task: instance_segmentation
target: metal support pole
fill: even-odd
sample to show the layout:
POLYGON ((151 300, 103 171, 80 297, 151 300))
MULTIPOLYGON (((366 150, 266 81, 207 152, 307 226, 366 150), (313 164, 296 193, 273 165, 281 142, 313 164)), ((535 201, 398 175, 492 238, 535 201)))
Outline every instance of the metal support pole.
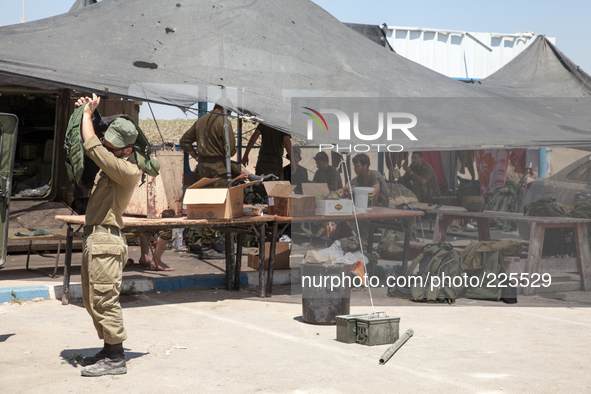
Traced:
POLYGON ((458 151, 452 151, 451 158, 452 162, 451 164, 452 174, 453 184, 451 190, 452 190, 452 194, 454 197, 457 193, 458 185, 458 173, 457 175, 458 170, 457 166, 458 158, 458 151))
POLYGON ((206 114, 207 112, 207 102, 199 102, 198 105, 198 115, 196 116, 200 117, 206 114))
POLYGON ((243 123, 242 118, 238 118, 237 121, 237 160, 240 164, 241 163, 242 157, 242 129, 243 123))
POLYGON ((234 284, 234 290, 240 290, 241 280, 241 271, 242 249, 243 245, 244 234, 238 232, 237 236, 236 257, 235 261, 234 284))
POLYGON ((403 252, 402 271, 402 275, 406 275, 407 274, 407 270, 409 254, 409 250, 411 234, 411 227, 412 227, 410 219, 403 219, 403 223, 405 224, 405 230, 404 247, 403 252))
POLYGON ((64 268, 63 289, 62 301, 62 305, 68 305, 69 301, 69 284, 70 280, 71 264, 73 244, 73 232, 72 228, 70 224, 68 224, 66 239, 66 248, 64 268))
POLYGON ((232 241, 233 237, 231 232, 225 232, 225 237, 226 271, 226 289, 231 292, 234 288, 234 277, 235 273, 234 264, 232 253, 232 241))
POLYGON ((266 291, 266 296, 271 296, 272 292, 273 279, 274 267, 276 247, 276 240, 278 229, 277 222, 273 222, 272 231, 272 236, 269 255, 270 253, 268 272, 266 291))
POLYGON ((226 161, 227 186, 229 188, 231 188, 231 161, 230 142, 229 127, 228 122, 228 118, 226 115, 226 108, 223 109, 224 115, 223 117, 224 121, 225 143, 226 161))
POLYGON ((548 168, 547 167, 547 148, 543 147, 545 148, 539 148, 539 153, 538 174, 538 178, 544 178, 546 177, 548 168))
POLYGON ((259 296, 263 299, 265 296, 266 288, 265 283, 266 285, 265 254, 265 248, 266 228, 266 224, 263 223, 260 227, 259 240, 259 283, 260 289, 259 296))

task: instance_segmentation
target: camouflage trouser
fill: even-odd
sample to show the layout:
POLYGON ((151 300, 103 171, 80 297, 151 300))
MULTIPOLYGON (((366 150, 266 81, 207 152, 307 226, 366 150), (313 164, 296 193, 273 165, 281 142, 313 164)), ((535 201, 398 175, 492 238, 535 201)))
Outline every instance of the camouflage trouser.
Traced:
POLYGON ((163 229, 158 232, 158 237, 164 239, 162 240, 170 241, 172 238, 172 229, 163 229))
MULTIPOLYGON (((158 232, 158 238, 161 238, 169 242, 172 238, 172 229, 164 229, 159 231, 158 232)), ((133 230, 131 231, 135 236, 144 235, 145 235, 148 241, 153 233, 151 232, 147 232, 143 230, 133 230)))
POLYGON ((422 185, 418 182, 413 182, 411 185, 410 182, 402 182, 402 184, 414 193, 419 201, 423 201, 424 198, 430 197, 434 197, 439 196, 439 190, 429 190, 428 185, 422 185))
POLYGON ((122 270, 127 260, 128 248, 124 237, 115 235, 105 232, 95 232, 85 237, 83 248, 83 257, 81 271, 83 298, 84 304, 93 321, 99 337, 109 344, 117 344, 126 340, 127 336, 123 323, 122 310, 119 301, 122 279, 122 270))
POLYGON ((264 175, 273 174, 277 176, 280 180, 284 180, 283 173, 283 168, 281 164, 271 163, 273 162, 261 161, 259 160, 255 168, 255 175, 264 175))

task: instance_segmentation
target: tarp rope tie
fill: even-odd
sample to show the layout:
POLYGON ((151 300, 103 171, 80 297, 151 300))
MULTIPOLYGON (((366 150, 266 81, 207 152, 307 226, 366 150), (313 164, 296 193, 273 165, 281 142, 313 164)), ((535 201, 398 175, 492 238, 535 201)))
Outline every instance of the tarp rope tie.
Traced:
MULTIPOLYGON (((358 240, 359 238, 360 251, 362 255, 362 261, 364 268, 365 273, 367 274, 367 269, 366 258, 363 251, 363 248, 359 226, 356 207, 353 202, 353 211, 357 232, 358 240)), ((342 158, 340 162, 337 167, 337 170, 342 164, 345 172, 347 183, 351 187, 351 181, 346 163, 346 153, 342 153, 342 158)), ((373 313, 381 313, 375 310, 371 289, 371 286, 368 285, 367 288, 368 288, 369 296, 373 313)), ((368 245, 369 250, 370 254, 372 245, 368 245)))

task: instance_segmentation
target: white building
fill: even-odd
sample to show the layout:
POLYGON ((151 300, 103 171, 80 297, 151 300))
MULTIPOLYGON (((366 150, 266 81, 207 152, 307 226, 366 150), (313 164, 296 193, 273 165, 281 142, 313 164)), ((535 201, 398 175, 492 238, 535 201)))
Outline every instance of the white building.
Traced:
MULTIPOLYGON (((408 27, 383 26, 388 42, 395 52, 404 57, 449 77, 466 81, 484 79, 505 65, 531 44, 537 36, 530 32, 513 34, 483 33, 408 27)), ((555 38, 548 38, 554 44, 555 38)))

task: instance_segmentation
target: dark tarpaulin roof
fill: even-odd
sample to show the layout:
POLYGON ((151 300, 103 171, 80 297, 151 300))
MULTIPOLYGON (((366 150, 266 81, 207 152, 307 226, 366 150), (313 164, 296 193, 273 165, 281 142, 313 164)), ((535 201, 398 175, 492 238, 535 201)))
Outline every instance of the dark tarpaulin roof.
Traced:
POLYGON ((357 24, 353 23, 345 23, 346 26, 357 32, 361 34, 367 38, 381 46, 389 48, 393 51, 389 44, 385 35, 380 25, 357 24))
POLYGON ((188 107, 198 101, 214 101, 220 96, 219 85, 239 90, 237 106, 246 108, 264 118, 266 122, 289 131, 289 96, 331 95, 352 96, 364 95, 443 96, 465 96, 470 90, 400 56, 393 60, 388 49, 367 46, 364 39, 309 0, 282 2, 271 0, 180 0, 169 2, 158 0, 104 0, 72 12, 47 19, 0 28, 0 72, 34 77, 41 80, 56 81, 70 87, 82 87, 118 95, 188 107), (386 59, 392 65, 389 71, 383 69, 386 59))
MULTIPOLYGON (((495 92, 454 81, 376 45, 367 45, 367 39, 344 25, 311 1, 303 0, 280 2, 273 0, 178 0, 170 2, 159 0, 105 0, 76 9, 76 5, 93 2, 80 0, 69 13, 38 21, 0 28, 0 85, 4 76, 19 77, 70 87, 186 107, 200 101, 214 102, 223 94, 227 95, 239 110, 246 110, 260 117, 269 125, 305 138, 307 130, 294 126, 289 103, 296 97, 411 97, 448 98, 498 96, 495 92)), ((578 144, 589 137, 590 125, 571 115, 558 121, 546 111, 535 112, 531 117, 543 116, 533 132, 524 120, 516 129, 515 120, 523 112, 512 103, 498 99, 487 105, 474 105, 482 102, 476 99, 462 101, 463 108, 457 108, 453 100, 434 107, 433 101, 414 101, 412 110, 423 127, 416 141, 405 141, 404 150, 469 149, 492 145, 523 146, 531 140, 535 144, 578 144)), ((317 133, 317 143, 335 141, 335 135, 317 133)), ((367 141, 354 138, 351 143, 367 141)))
POLYGON ((97 2, 97 0, 76 0, 75 2, 70 9, 69 12, 75 11, 83 8, 89 5, 96 4, 97 2))
POLYGON ((577 66, 561 52, 544 36, 538 36, 532 44, 510 62, 493 74, 479 82, 486 90, 501 96, 544 97, 588 97, 591 93, 591 77, 577 66))

